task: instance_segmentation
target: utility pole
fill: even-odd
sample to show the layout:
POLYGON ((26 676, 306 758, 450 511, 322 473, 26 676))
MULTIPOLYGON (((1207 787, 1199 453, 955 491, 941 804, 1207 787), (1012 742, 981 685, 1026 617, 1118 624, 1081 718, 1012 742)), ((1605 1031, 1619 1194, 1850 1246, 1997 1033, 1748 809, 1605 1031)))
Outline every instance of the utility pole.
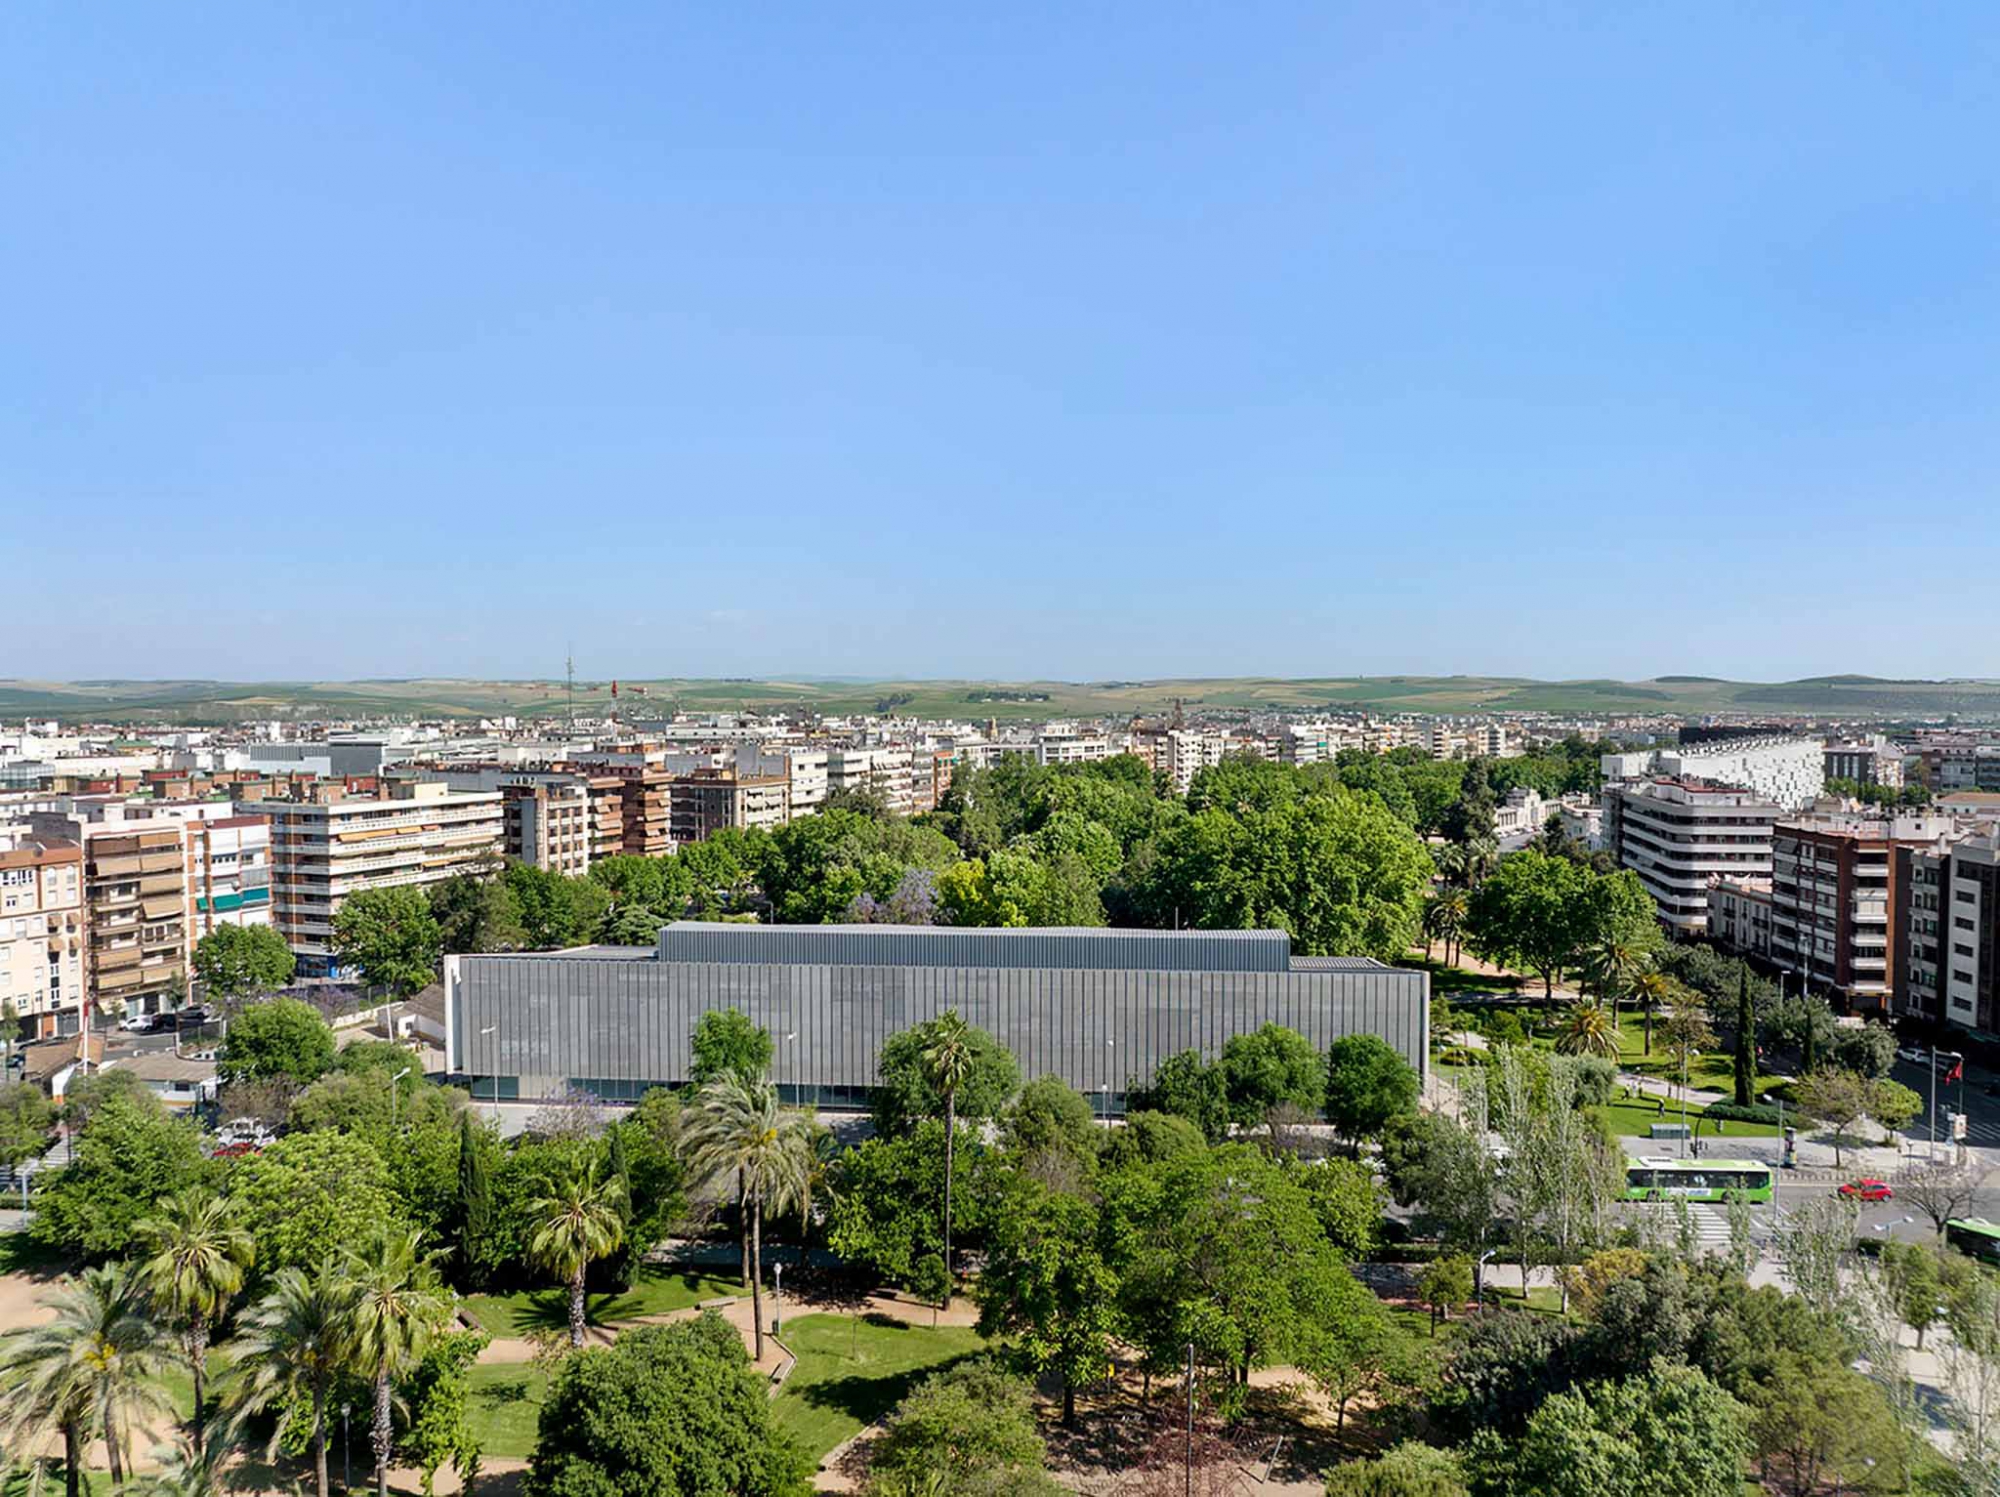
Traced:
POLYGON ((573 735, 575 726, 574 713, 574 689, 573 644, 566 647, 567 728, 573 735))

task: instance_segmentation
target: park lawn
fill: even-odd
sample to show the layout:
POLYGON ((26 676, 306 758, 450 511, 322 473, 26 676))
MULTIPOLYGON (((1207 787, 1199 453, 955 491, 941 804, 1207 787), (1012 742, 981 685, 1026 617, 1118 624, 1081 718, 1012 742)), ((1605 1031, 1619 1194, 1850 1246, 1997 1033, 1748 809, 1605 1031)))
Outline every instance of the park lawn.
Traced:
POLYGON ((1485 1291, 1487 1298, 1495 1302, 1519 1306, 1525 1304, 1526 1309, 1551 1317, 1560 1317, 1562 1313, 1560 1289, 1549 1285, 1535 1285, 1530 1287, 1524 1296, 1521 1290, 1510 1286, 1488 1285, 1485 1291))
POLYGON ((537 1367, 524 1363, 477 1363, 469 1370, 467 1415, 483 1457, 527 1460, 532 1454, 537 1440, 538 1420, 547 1389, 547 1376, 537 1367))
MULTIPOLYGON (((591 1324, 609 1325, 689 1307, 717 1298, 740 1297, 747 1293, 739 1279, 653 1265, 642 1265, 634 1272, 630 1289, 622 1294, 591 1294, 586 1297, 586 1313, 591 1324)), ((553 1286, 504 1294, 466 1295, 461 1304, 484 1329, 498 1337, 523 1338, 539 1331, 568 1327, 568 1291, 553 1286)))
MULTIPOLYGON (((1644 1038, 1641 1017, 1636 1010, 1620 1012, 1618 1065, 1624 1070, 1669 1081, 1677 1086, 1681 1080, 1679 1066, 1665 1051, 1656 1021, 1653 1052, 1649 1057, 1643 1053, 1644 1038)), ((1734 1052, 1725 1047, 1703 1053, 1694 1059, 1689 1068, 1687 1080, 1690 1087, 1734 1094, 1734 1052)), ((1775 1074, 1759 1072, 1754 1079, 1753 1097, 1786 1084, 1788 1079, 1775 1074)))
POLYGON ((782 1340, 798 1360, 773 1405, 776 1421, 818 1459, 888 1412, 923 1375, 980 1350, 988 1343, 972 1328, 911 1326, 879 1315, 861 1317, 816 1313, 786 1320, 782 1340))
MULTIPOLYGON (((1681 1108, 1677 1099, 1669 1097, 1664 1115, 1659 1112, 1650 1098, 1643 1101, 1618 1100, 1597 1109, 1608 1123, 1614 1136, 1647 1139, 1652 1125, 1681 1122, 1681 1108)), ((1775 1125, 1753 1123, 1730 1119, 1708 1119, 1700 1106, 1690 1106, 1686 1117, 1692 1129, 1699 1122, 1698 1136, 1705 1140, 1716 1138, 1776 1138, 1779 1131, 1775 1125)))

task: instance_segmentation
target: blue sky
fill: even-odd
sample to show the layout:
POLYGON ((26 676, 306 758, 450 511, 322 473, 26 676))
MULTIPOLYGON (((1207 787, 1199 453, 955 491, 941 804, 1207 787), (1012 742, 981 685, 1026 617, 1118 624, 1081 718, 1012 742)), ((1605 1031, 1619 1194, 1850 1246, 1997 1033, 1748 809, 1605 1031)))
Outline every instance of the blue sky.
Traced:
POLYGON ((1400 671, 1778 677, 1826 671, 2000 675, 2000 491, 2000 11, 1988 5, 793 5, 88 5, 20 2, 0 12, 0 584, 33 597, 0 632, 0 676, 293 676, 557 673, 566 640, 589 675, 824 674, 1056 677, 1400 671))

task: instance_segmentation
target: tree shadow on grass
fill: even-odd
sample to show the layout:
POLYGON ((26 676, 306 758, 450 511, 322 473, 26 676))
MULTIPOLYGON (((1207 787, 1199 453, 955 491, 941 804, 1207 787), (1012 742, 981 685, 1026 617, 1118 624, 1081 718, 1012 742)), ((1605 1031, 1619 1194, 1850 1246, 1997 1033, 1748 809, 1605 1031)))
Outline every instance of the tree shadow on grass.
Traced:
MULTIPOLYGON (((967 1352, 924 1366, 873 1375, 854 1373, 819 1379, 793 1389, 809 1407, 841 1413, 859 1422, 864 1428, 883 1418, 919 1383, 981 1353, 967 1352)), ((901 1322, 873 1315, 866 1318, 869 1325, 909 1329, 901 1322)))

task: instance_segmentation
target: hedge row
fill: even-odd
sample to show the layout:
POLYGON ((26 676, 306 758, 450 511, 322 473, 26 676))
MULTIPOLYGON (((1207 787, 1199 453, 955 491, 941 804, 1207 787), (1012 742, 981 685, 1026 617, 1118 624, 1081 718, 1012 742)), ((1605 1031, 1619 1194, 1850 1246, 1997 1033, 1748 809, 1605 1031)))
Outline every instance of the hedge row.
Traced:
MULTIPOLYGON (((1764 1104, 1739 1105, 1728 1102, 1717 1102, 1709 1105, 1704 1111, 1704 1115, 1712 1119, 1731 1120, 1764 1125, 1779 1125, 1782 1119, 1782 1112, 1777 1106, 1764 1104)), ((1792 1113, 1794 1121, 1800 1121, 1800 1115, 1795 1108, 1792 1113)))

